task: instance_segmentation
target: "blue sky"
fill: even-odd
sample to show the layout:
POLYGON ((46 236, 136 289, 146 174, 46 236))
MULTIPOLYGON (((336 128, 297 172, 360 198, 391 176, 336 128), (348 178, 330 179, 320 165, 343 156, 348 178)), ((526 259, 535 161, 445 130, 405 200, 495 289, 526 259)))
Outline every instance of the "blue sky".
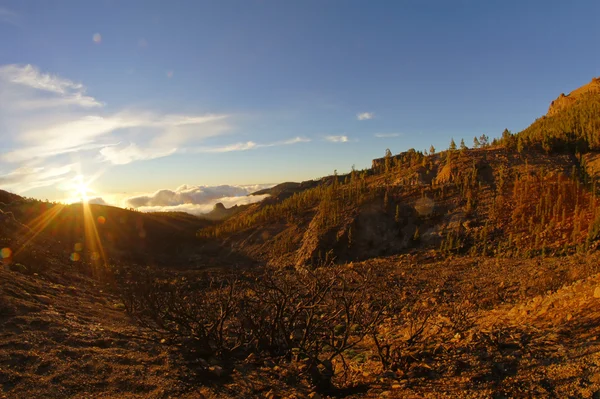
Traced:
POLYGON ((337 171, 366 167, 388 147, 395 153, 411 148, 447 147, 451 137, 471 143, 473 135, 499 136, 504 128, 518 132, 546 111, 550 101, 600 75, 599 1, 452 1, 448 0, 346 1, 51 1, 0 1, 0 187, 30 196, 60 200, 71 197, 78 178, 85 180, 96 195, 115 204, 118 199, 168 189, 178 195, 191 187, 260 184, 316 178, 337 171))

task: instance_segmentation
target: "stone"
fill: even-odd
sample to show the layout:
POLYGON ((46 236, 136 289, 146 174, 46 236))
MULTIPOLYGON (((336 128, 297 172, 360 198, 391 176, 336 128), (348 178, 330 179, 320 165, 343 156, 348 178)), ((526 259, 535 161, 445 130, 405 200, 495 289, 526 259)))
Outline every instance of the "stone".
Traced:
POLYGON ((212 366, 209 368, 210 372, 214 374, 215 376, 220 377, 222 376, 224 372, 222 367, 215 365, 216 366, 212 366))
POLYGON ((594 291, 594 298, 600 298, 600 286, 598 286, 594 291))

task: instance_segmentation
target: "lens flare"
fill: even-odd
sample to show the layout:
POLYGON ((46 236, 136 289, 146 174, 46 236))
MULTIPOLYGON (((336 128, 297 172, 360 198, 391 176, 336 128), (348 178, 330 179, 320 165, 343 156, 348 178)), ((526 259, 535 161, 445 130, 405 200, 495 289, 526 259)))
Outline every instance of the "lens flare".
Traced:
POLYGON ((73 252, 72 254, 71 252, 70 259, 72 261, 79 261, 81 257, 80 257, 79 253, 75 252, 73 252))
POLYGON ((0 258, 5 259, 10 258, 12 254, 12 252, 10 248, 6 247, 7 248, 2 248, 0 251, 0 258))

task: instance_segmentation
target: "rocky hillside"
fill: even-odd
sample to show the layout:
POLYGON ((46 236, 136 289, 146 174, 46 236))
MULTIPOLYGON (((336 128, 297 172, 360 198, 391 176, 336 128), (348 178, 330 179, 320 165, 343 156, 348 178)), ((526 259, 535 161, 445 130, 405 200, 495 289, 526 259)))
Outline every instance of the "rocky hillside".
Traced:
POLYGON ((596 182, 598 172, 596 142, 600 142, 600 104, 599 79, 594 79, 591 83, 574 91, 567 97, 572 104, 568 107, 553 105, 548 116, 542 117, 522 132, 513 135, 507 131, 491 144, 484 142, 477 148, 453 148, 437 153, 424 153, 414 150, 373 160, 372 168, 301 184, 286 183, 271 189, 273 196, 267 201, 252 206, 222 223, 199 230, 198 237, 220 239, 225 246, 253 258, 283 265, 312 265, 334 260, 342 262, 436 248, 444 253, 522 256, 571 254, 596 247, 600 222, 596 182))
POLYGON ((159 213, 147 214, 104 205, 86 205, 78 204, 66 205, 26 199, 0 190, 0 196, 9 197, 13 200, 9 203, 0 204, 1 217, 12 221, 10 225, 4 225, 5 231, 3 246, 12 250, 14 261, 24 264, 46 263, 46 257, 36 251, 28 250, 28 246, 38 246, 39 250, 50 249, 66 260, 81 264, 96 263, 128 262, 177 265, 183 263, 188 264, 190 258, 197 257, 199 244, 194 234, 197 230, 213 222, 184 213, 159 213))
POLYGON ((573 91, 566 96, 563 92, 556 100, 552 101, 548 110, 547 116, 553 116, 558 114, 562 111, 568 108, 573 105, 576 101, 580 99, 584 96, 589 94, 593 94, 600 93, 600 77, 598 78, 593 78, 591 82, 573 91))

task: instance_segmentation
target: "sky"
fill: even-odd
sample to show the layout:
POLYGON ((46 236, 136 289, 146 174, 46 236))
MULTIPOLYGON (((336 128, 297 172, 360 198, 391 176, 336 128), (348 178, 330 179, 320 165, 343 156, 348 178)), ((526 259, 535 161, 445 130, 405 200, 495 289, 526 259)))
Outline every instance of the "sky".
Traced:
POLYGON ((218 201, 231 205, 259 200, 246 194, 283 181, 300 181, 366 167, 389 148, 394 154, 409 149, 447 148, 451 138, 471 144, 474 135, 499 136, 505 128, 518 133, 546 111, 551 100, 600 76, 600 3, 596 0, 560 1, 398 0, 362 1, 310 0, 128 1, 106 0, 62 1, 0 0, 0 188, 26 196, 59 201, 71 201, 85 195, 97 202, 153 210, 180 210, 202 213, 218 201))

